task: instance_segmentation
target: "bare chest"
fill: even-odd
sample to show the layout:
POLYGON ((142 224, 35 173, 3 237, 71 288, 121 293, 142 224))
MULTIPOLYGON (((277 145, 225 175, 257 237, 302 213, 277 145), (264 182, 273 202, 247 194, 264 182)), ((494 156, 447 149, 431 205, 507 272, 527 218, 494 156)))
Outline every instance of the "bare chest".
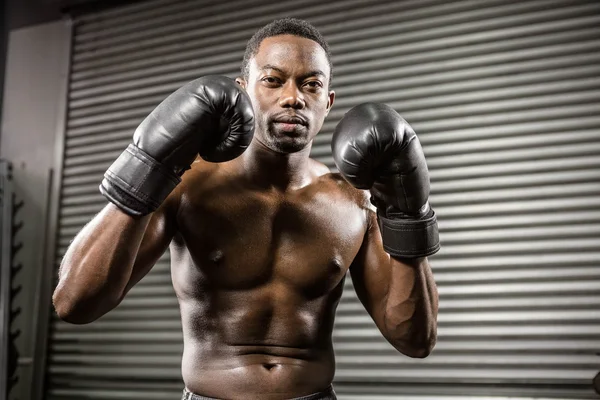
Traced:
POLYGON ((243 193, 225 193, 185 204, 179 219, 180 233, 188 253, 189 263, 197 278, 221 289, 236 290, 250 289, 269 283, 281 284, 301 292, 308 297, 319 296, 331 290, 340 282, 361 245, 366 227, 364 211, 353 202, 337 193, 317 190, 311 190, 282 198, 253 192, 243 193))

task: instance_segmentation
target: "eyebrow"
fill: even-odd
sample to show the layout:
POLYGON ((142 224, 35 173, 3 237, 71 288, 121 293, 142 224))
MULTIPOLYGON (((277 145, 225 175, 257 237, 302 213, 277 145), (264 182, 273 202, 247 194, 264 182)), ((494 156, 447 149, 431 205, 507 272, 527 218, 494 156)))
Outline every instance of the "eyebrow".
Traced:
MULTIPOLYGON (((309 77, 312 76, 320 76, 324 78, 326 78, 326 74, 322 71, 317 69, 318 70, 312 70, 305 74, 303 74, 303 78, 309 77)), ((263 71, 268 70, 272 70, 276 71, 285 75, 287 73, 280 68, 276 66, 269 64, 267 64, 260 68, 263 71)))

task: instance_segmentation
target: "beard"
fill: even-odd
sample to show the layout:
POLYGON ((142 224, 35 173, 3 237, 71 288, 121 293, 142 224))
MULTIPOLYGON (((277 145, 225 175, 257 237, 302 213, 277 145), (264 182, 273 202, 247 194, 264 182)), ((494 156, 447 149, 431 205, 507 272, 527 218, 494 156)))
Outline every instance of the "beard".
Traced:
POLYGON ((264 144, 273 151, 286 154, 298 152, 304 149, 312 143, 312 136, 308 127, 303 125, 298 124, 293 130, 282 129, 279 123, 269 122, 265 125, 265 129, 260 129, 260 132, 264 132, 261 139, 264 144))

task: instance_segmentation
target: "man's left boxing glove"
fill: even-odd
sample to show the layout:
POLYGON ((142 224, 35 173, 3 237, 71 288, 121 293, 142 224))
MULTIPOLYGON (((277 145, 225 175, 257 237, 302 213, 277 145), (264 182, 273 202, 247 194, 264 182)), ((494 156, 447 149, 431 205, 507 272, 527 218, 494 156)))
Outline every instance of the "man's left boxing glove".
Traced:
POLYGON ((254 115, 250 99, 243 89, 230 78, 222 76, 206 76, 188 83, 173 93, 162 102, 143 120, 134 133, 133 141, 108 169, 100 186, 101 193, 126 213, 133 216, 142 216, 155 211, 181 180, 181 176, 190 166, 198 154, 205 160, 212 162, 224 162, 237 157, 249 146, 254 133, 254 115))
POLYGON ((373 103, 364 103, 349 110, 336 127, 333 135, 332 146, 333 157, 337 167, 346 180, 359 189, 369 189, 372 196, 371 200, 377 208, 384 249, 392 256, 410 258, 423 257, 436 253, 440 248, 436 216, 428 201, 430 189, 429 173, 420 143, 415 133, 408 123, 393 109, 385 104, 373 103))

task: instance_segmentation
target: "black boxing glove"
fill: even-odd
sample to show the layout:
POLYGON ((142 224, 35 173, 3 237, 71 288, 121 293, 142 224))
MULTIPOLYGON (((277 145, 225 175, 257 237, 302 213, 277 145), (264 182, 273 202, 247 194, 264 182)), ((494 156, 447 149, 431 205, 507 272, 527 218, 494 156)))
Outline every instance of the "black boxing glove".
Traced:
POLYGON ((205 160, 212 162, 224 162, 237 157, 249 146, 254 133, 254 118, 252 105, 250 99, 243 89, 230 78, 222 76, 206 76, 188 83, 169 96, 161 103, 143 120, 134 133, 133 141, 108 169, 100 186, 101 193, 126 213, 133 216, 142 216, 155 211, 181 180, 181 176, 190 166, 198 154, 205 160))
POLYGON ((333 157, 337 167, 346 180, 358 189, 369 189, 372 196, 371 201, 377 208, 379 223, 384 249, 392 256, 410 258, 423 257, 436 253, 440 248, 436 216, 428 201, 430 186, 428 169, 420 143, 415 133, 408 123, 393 109, 385 104, 371 103, 364 103, 349 110, 336 127, 333 135, 332 144, 333 157))

